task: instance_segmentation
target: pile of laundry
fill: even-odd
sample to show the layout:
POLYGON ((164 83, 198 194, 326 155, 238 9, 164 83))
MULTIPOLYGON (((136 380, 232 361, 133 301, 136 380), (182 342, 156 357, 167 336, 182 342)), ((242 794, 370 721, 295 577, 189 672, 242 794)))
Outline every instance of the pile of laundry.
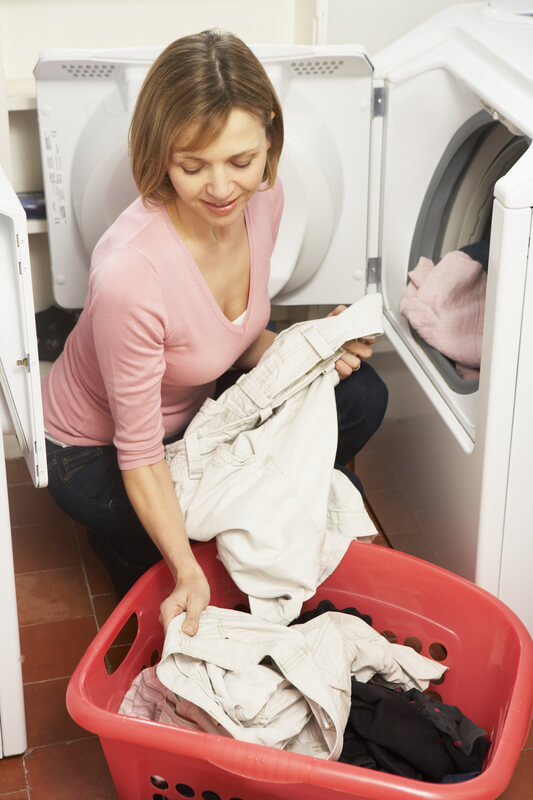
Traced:
POLYGON ((335 466, 337 435, 335 387, 339 379, 334 366, 346 341, 383 333, 382 298, 377 294, 365 297, 336 316, 298 324, 281 333, 257 365, 215 400, 207 400, 185 431, 184 438, 166 447, 166 457, 190 538, 205 541, 216 538, 218 556, 237 586, 249 597, 250 613, 211 606, 202 612, 198 632, 193 638, 182 633, 184 614, 172 619, 167 629, 160 662, 137 675, 121 704, 120 713, 188 729, 205 731, 256 744, 437 781, 458 773, 463 776, 480 772, 489 743, 485 734, 451 707, 427 705, 424 692, 448 668, 404 645, 389 642, 372 627, 371 620, 352 608, 339 611, 328 601, 301 616, 302 605, 339 564, 352 540, 371 538, 376 532, 357 487, 335 466), (309 431, 313 431, 313 452, 309 452, 309 431))
POLYGON ((372 627, 371 620, 352 608, 337 610, 330 601, 323 601, 313 612, 307 612, 288 626, 266 622, 240 611, 209 606, 201 615, 198 634, 191 638, 181 631, 184 615, 174 618, 168 628, 159 665, 145 669, 135 678, 118 712, 188 729, 210 732, 247 742, 288 750, 433 782, 464 780, 480 772, 490 744, 485 732, 456 709, 424 694, 430 682, 439 680, 448 668, 404 645, 389 642, 372 627))
POLYGON ((437 264, 427 257, 420 257, 414 270, 409 272, 409 282, 400 303, 400 311, 407 319, 415 331, 430 345, 454 362, 457 373, 464 380, 474 380, 479 378, 484 318, 488 260, 488 242, 482 241, 445 254, 437 264))

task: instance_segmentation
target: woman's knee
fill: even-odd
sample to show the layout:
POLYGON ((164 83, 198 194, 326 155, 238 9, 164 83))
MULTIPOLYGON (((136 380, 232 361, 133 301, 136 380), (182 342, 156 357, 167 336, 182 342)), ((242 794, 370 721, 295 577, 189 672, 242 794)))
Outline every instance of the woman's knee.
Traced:
POLYGON ((337 406, 340 419, 346 418, 346 423, 355 419, 371 418, 377 421, 378 426, 386 411, 388 400, 388 390, 386 384, 374 369, 368 363, 363 362, 358 370, 352 373, 350 377, 340 382, 336 389, 337 406))
POLYGON ((336 389, 337 414, 338 418, 338 444, 336 458, 337 463, 347 464, 355 454, 359 452, 376 431, 381 423, 387 407, 388 393, 386 385, 373 368, 363 362, 360 369, 355 372, 348 378, 340 382, 336 389))
POLYGON ((367 396, 367 407, 373 410, 376 419, 379 419, 380 424, 385 414, 388 402, 388 389, 386 384, 376 371, 368 364, 364 363, 361 367, 362 376, 365 382, 365 392, 367 396))

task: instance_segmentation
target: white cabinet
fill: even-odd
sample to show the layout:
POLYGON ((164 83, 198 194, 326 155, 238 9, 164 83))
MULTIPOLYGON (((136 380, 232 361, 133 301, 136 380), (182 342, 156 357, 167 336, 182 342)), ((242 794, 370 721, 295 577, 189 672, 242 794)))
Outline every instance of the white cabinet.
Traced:
MULTIPOLYGON (((22 80, 6 80, 2 74, 0 80, 0 163, 16 193, 42 191, 42 172, 39 147, 34 78, 22 80)), ((35 306, 37 310, 44 309, 53 302, 51 285, 46 220, 32 219, 27 224, 35 306)))

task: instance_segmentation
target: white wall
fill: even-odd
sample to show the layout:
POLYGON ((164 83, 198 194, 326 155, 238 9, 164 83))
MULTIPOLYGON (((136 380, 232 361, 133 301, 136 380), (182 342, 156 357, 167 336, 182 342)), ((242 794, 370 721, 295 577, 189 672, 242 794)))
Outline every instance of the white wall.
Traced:
POLYGON ((210 27, 219 27, 232 31, 250 43, 311 43, 317 34, 317 17, 322 21, 321 35, 331 42, 343 43, 348 41, 364 44, 370 54, 374 53, 440 9, 467 0, 0 0, 0 50, 5 76, 9 80, 30 77, 40 51, 47 48, 66 47, 112 47, 146 45, 163 45, 180 36, 210 27), (329 26, 324 27, 325 12, 329 10, 329 26))
POLYGON ((302 21, 313 14, 315 0, 271 0, 267 2, 251 0, 0 0, 0 45, 6 80, 30 77, 40 50, 51 48, 112 47, 152 45, 164 45, 178 37, 210 27, 219 27, 232 31, 248 42, 290 43, 294 41, 297 8, 299 36, 311 30, 311 23, 306 24, 302 21))
POLYGON ((417 25, 444 8, 460 2, 466 2, 470 0, 317 0, 317 15, 319 19, 318 31, 321 43, 330 43, 334 44, 351 43, 363 45, 371 56, 417 25))

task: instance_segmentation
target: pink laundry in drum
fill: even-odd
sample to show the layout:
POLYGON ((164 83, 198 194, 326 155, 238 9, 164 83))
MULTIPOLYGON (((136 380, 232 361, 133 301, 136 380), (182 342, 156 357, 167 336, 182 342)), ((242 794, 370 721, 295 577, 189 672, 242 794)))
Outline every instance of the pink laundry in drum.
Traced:
POLYGON ((458 373, 471 378, 480 367, 487 277, 480 263, 461 251, 450 251, 435 265, 431 259, 424 257, 420 258, 414 270, 408 273, 410 281, 400 302, 400 311, 426 342, 457 363, 458 373))

